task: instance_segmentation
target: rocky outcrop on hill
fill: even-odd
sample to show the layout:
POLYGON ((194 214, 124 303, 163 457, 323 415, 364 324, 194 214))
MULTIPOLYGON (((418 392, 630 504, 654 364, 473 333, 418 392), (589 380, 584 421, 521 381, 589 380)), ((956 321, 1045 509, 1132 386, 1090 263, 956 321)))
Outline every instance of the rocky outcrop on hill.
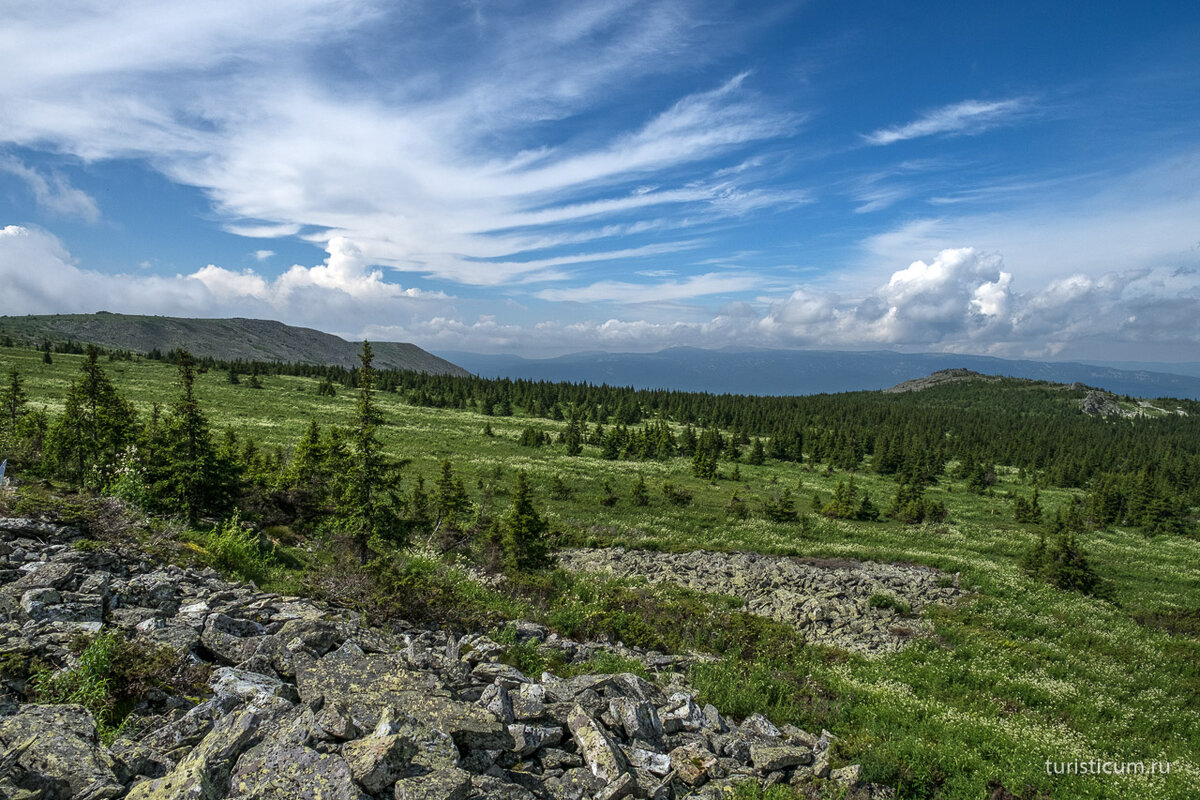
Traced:
MULTIPOLYGON (((4 655, 0 709, 0 797, 34 800, 330 799, 341 800, 465 800, 470 797, 527 800, 719 797, 740 780, 814 787, 831 780, 858 797, 891 797, 890 789, 860 783, 857 765, 832 769, 830 748, 835 736, 776 726, 756 715, 737 723, 711 706, 701 706, 674 668, 685 664, 679 657, 636 653, 663 670, 655 683, 632 674, 526 675, 501 661, 505 649, 486 635, 397 625, 386 631, 369 627, 353 612, 225 581, 212 571, 165 566, 126 552, 73 542, 76 532, 26 519, 0 519, 0 650, 4 655), (209 673, 198 697, 151 695, 142 699, 110 745, 101 742, 93 716, 82 704, 40 705, 28 702, 27 686, 9 662, 28 657, 66 669, 76 664, 69 645, 73 636, 111 632, 173 650, 209 673)), ((576 661, 597 646, 570 642, 533 623, 517 623, 516 637, 576 661)))
POLYGON ((967 380, 980 380, 992 382, 1001 380, 1000 376, 988 375, 964 368, 951 368, 936 371, 925 377, 905 381, 883 390, 886 393, 901 393, 919 391, 943 384, 967 380))
POLYGON ((566 569, 609 572, 617 576, 677 583, 699 591, 733 596, 747 601, 747 611, 795 626, 810 641, 868 654, 895 652, 916 636, 929 631, 928 622, 904 612, 918 612, 931 603, 951 603, 961 594, 956 577, 927 567, 854 561, 814 563, 795 558, 746 553, 693 552, 681 554, 609 548, 563 550, 558 553, 559 564, 566 569))

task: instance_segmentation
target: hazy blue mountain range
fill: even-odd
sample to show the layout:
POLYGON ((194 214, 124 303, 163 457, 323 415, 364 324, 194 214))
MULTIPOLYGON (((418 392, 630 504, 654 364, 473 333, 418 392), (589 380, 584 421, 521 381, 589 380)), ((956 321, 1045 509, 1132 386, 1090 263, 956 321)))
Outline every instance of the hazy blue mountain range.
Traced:
POLYGON ((1137 397, 1175 397, 1200 398, 1200 377, 1139 369, 1124 369, 1070 362, 1047 362, 952 354, 906 354, 878 351, 718 350, 678 347, 652 353, 618 353, 584 352, 546 359, 529 359, 513 355, 493 355, 441 350, 440 355, 480 376, 572 381, 708 392, 783 395, 882 389, 947 368, 964 368, 983 373, 1066 383, 1078 382, 1137 397))

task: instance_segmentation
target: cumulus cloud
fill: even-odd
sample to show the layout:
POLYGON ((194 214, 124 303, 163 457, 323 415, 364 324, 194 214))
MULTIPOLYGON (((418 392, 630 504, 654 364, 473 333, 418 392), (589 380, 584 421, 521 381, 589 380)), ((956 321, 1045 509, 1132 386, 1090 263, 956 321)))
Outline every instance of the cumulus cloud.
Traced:
POLYGON ((1031 103, 1022 97, 998 101, 986 101, 970 100, 946 106, 930 111, 912 122, 896 127, 879 129, 863 137, 869 144, 884 145, 926 136, 977 133, 1006 122, 1027 111, 1031 103))
POLYGON ((653 350, 675 345, 852 348, 877 346, 1015 356, 1071 355, 1091 346, 1099 357, 1116 345, 1170 346, 1184 354, 1200 347, 1200 269, 1148 268, 1057 278, 1042 286, 1020 287, 999 254, 954 247, 896 270, 869 293, 851 296, 802 284, 785 296, 725 304, 716 314, 694 308, 685 320, 676 313, 655 320, 649 300, 669 302, 709 293, 721 294, 758 285, 755 274, 716 273, 640 286, 609 281, 581 288, 576 295, 550 298, 578 302, 587 318, 572 322, 537 317, 538 312, 520 305, 468 300, 401 287, 368 266, 361 250, 345 239, 331 241, 326 261, 314 266, 295 265, 274 279, 251 270, 238 271, 210 265, 184 276, 107 275, 81 268, 57 238, 41 230, 11 225, 0 230, 0 314, 113 311, 201 316, 265 316, 359 338, 412 341, 424 347, 549 355, 585 349, 653 350), (614 315, 612 303, 623 305, 630 316, 614 315))
POLYGON ((94 198, 82 190, 73 186, 65 176, 57 172, 46 175, 13 157, 0 157, 0 172, 6 172, 20 179, 27 187, 32 194, 37 205, 41 208, 57 215, 82 219, 88 222, 96 222, 100 217, 100 210, 94 198))
POLYGON ((116 312, 195 316, 244 316, 273 318, 328 330, 357 331, 370 319, 424 317, 451 309, 452 299, 441 293, 416 290, 385 281, 379 269, 367 269, 357 248, 343 240, 332 241, 326 262, 309 268, 297 264, 274 280, 250 270, 234 271, 211 264, 187 275, 106 274, 80 267, 57 238, 42 230, 12 225, 0 229, 0 283, 6 290, 0 294, 0 313, 16 315, 36 313, 94 312, 100 308, 116 312))

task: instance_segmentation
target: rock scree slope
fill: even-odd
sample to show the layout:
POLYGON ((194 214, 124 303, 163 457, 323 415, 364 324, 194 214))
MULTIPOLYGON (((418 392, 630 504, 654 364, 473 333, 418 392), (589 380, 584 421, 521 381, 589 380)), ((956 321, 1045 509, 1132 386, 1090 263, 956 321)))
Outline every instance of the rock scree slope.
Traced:
POLYGON ((896 652, 918 636, 932 631, 927 621, 911 615, 930 604, 954 602, 962 593, 954 576, 923 566, 851 561, 815 563, 796 558, 748 553, 729 553, 698 551, 678 554, 617 548, 563 550, 558 553, 559 566, 573 570, 613 573, 618 577, 677 583, 702 592, 734 596, 746 601, 746 610, 793 626, 811 641, 869 655, 896 652))
MULTIPOLYGON (((819 790, 822 782, 836 783, 848 798, 891 798, 892 789, 861 782, 858 765, 832 768, 830 747, 835 735, 777 726, 758 714, 737 723, 711 706, 699 706, 680 672, 689 658, 623 649, 657 674, 655 683, 632 674, 526 675, 501 661, 504 648, 486 635, 395 624, 386 631, 370 627, 354 612, 221 579, 213 570, 165 566, 123 547, 78 545, 79 531, 30 519, 0 518, 0 650, 69 669, 75 662, 68 645, 77 635, 117 632, 134 640, 168 647, 208 672, 207 688, 198 697, 146 696, 108 744, 102 743, 93 716, 83 705, 38 705, 23 701, 26 686, 6 672, 0 709, 0 797, 58 800, 306 799, 341 800, 465 800, 470 797, 521 800, 723 797, 737 782, 790 783, 819 790)), ((568 662, 586 658, 601 644, 571 642, 533 623, 516 623, 518 639, 561 653, 568 662)))

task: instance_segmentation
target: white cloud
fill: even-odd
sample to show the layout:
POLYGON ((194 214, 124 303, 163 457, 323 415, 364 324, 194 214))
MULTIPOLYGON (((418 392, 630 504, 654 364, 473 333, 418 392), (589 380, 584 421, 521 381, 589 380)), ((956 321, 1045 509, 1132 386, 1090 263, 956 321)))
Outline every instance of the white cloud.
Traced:
MULTIPOLYGON (((397 7, 367 0, 269 0, 252 3, 219 0, 189 9, 170 9, 142 0, 120 0, 70 11, 35 4, 8 15, 0 37, 8 79, 0 87, 0 142, 57 150, 86 159, 143 158, 173 180, 199 187, 209 195, 227 231, 251 237, 303 236, 325 244, 339 236, 358 245, 366 262, 466 283, 493 285, 499 275, 533 273, 512 265, 543 260, 535 251, 629 234, 628 213, 650 207, 688 220, 658 225, 663 238, 682 225, 705 225, 758 208, 804 202, 801 192, 756 187, 748 174, 712 179, 710 159, 752 143, 789 134, 798 122, 755 95, 746 74, 666 102, 639 120, 613 114, 566 140, 547 141, 542 127, 612 101, 637 77, 694 67, 706 49, 696 45, 717 34, 702 9, 673 2, 538 5, 493 16, 482 11, 467 28, 449 23, 440 4, 397 7), (367 23, 388 28, 388 39, 363 35, 367 23), (334 75, 363 75, 352 87, 334 75), (541 226, 537 235, 519 231, 523 226, 541 226)), ((641 257, 639 247, 594 246, 575 261, 641 257)))
POLYGON ((704 296, 741 292, 756 288, 762 284, 761 276, 749 274, 707 273, 700 275, 690 276, 682 280, 667 281, 651 284, 641 284, 619 281, 601 281, 579 287, 543 290, 535 294, 538 298, 551 301, 640 303, 686 300, 704 296))
POLYGON ((251 270, 233 271, 212 264, 187 275, 104 274, 79 267, 56 236, 40 230, 11 225, 0 230, 0 284, 6 288, 0 295, 0 314, 91 312, 102 309, 118 312, 192 316, 244 316, 268 318, 330 330, 356 330, 374 319, 425 317, 452 309, 452 299, 441 293, 424 292, 384 281, 379 271, 366 269, 354 247, 340 239, 332 242, 326 263, 311 267, 296 265, 273 281, 251 270))
POLYGON ((961 134, 978 133, 1006 122, 1027 111, 1031 103, 1022 97, 998 101, 969 100, 930 111, 915 121, 896 127, 880 129, 864 136, 865 141, 875 145, 886 145, 911 139, 940 134, 961 134))
POLYGON ((0 156, 0 172, 6 172, 15 176, 25 183, 39 207, 58 215, 66 217, 76 217, 89 222, 96 222, 100 217, 100 211, 95 199, 80 189, 71 185, 65 176, 57 172, 46 175, 11 156, 6 157, 0 156))
POLYGON ((275 251, 267 249, 262 249, 254 251, 253 255, 256 260, 261 262, 267 260, 276 255, 275 251))
POLYGON ((552 354, 588 349, 653 350, 673 345, 853 348, 873 346, 1017 356, 1086 355, 1095 358, 1112 351, 1176 352, 1181 357, 1200 347, 1200 269, 1134 269, 1093 276, 1078 274, 1022 289, 998 254, 957 247, 897 270, 868 293, 854 297, 803 285, 766 303, 728 303, 715 314, 694 307, 682 321, 678 308, 656 320, 654 304, 743 290, 759 285, 757 275, 717 273, 646 285, 602 282, 553 299, 621 303, 634 317, 604 316, 572 322, 540 318, 521 305, 474 302, 399 287, 366 266, 359 251, 343 239, 332 242, 326 262, 312 267, 295 266, 277 278, 210 265, 185 276, 105 275, 79 267, 57 238, 43 231, 10 225, 0 230, 0 314, 110 311, 191 316, 243 316, 272 318, 346 335, 417 342, 422 347, 552 354))

